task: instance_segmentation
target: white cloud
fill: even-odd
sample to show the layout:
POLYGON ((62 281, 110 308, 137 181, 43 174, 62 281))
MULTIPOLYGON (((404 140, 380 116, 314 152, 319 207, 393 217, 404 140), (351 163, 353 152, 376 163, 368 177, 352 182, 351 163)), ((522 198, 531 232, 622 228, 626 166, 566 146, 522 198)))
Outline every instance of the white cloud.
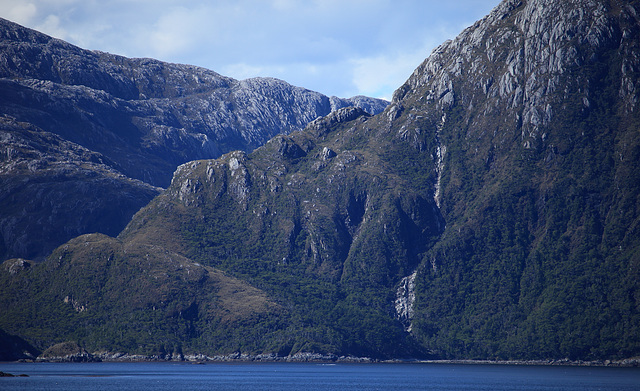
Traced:
POLYGON ((170 8, 169 13, 162 15, 160 19, 154 24, 153 29, 150 33, 147 38, 152 49, 157 54, 156 57, 163 57, 161 58, 171 57, 186 53, 191 49, 190 45, 193 40, 189 38, 193 35, 193 27, 200 25, 197 15, 194 11, 181 7, 170 8))
POLYGON ((60 26, 60 18, 55 15, 47 15, 43 22, 36 26, 36 29, 44 33, 55 37, 64 40, 68 40, 69 36, 68 32, 60 26))
POLYGON ((390 57, 386 55, 381 55, 374 57, 355 59, 350 62, 353 64, 352 71, 353 73, 352 80, 359 94, 390 100, 391 98, 390 93, 403 84, 411 73, 424 58, 424 56, 418 55, 402 55, 394 57, 390 57))
POLYGON ((5 2, 0 2, 0 14, 5 15, 8 19, 20 24, 28 24, 32 22, 37 13, 37 9, 36 5, 30 2, 17 4, 13 4, 5 2))

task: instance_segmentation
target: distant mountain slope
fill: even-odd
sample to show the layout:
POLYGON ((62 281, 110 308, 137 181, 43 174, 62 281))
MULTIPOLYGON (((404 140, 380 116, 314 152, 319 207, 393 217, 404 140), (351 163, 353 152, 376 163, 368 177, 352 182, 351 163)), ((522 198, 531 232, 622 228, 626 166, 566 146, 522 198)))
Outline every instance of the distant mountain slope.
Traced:
POLYGON ((362 97, 348 99, 332 98, 271 78, 258 78, 238 81, 206 69, 185 65, 165 63, 150 59, 131 59, 106 53, 85 50, 0 18, 0 106, 2 113, 30 123, 91 150, 101 153, 119 165, 125 175, 158 186, 167 186, 176 166, 190 160, 215 157, 235 149, 250 151, 277 134, 300 130, 309 122, 338 108, 354 105, 374 114, 381 111, 388 103, 382 100, 362 97))
POLYGON ((161 189, 127 177, 114 168, 114 164, 100 154, 86 149, 27 123, 16 121, 8 117, 0 117, 0 141, 2 148, 0 162, 0 252, 4 257, 30 257, 47 255, 56 247, 71 238, 86 232, 103 232, 114 236, 128 223, 132 215, 159 193, 161 189))
POLYGON ((304 131, 277 136, 251 153, 234 151, 214 160, 199 160, 180 165, 167 189, 138 212, 117 238, 82 236, 62 246, 40 265, 8 260, 0 273, 0 330, 25 340, 41 350, 57 342, 74 340, 91 351, 119 351, 153 355, 179 345, 183 353, 224 354, 239 353, 290 356, 307 352, 333 357, 354 355, 381 358, 431 357, 469 359, 548 359, 601 360, 640 356, 640 60, 640 2, 608 0, 504 0, 492 13, 434 51, 397 92, 385 112, 372 116, 357 108, 345 108, 310 123, 304 131), (219 300, 241 301, 238 292, 207 276, 201 268, 253 287, 251 296, 262 298, 250 313, 211 305, 219 300), (158 276, 163 293, 127 306, 127 297, 140 297, 140 286, 155 286, 149 275, 158 276), (230 324, 223 321, 228 311, 242 315, 230 324), (199 280, 196 290, 184 281, 199 280), (37 303, 46 303, 46 310, 37 310, 37 303))
MULTIPOLYGON (((373 114, 385 109, 387 101, 363 97, 345 99, 325 96, 276 79, 260 78, 238 81, 205 69, 186 65, 170 64, 150 59, 130 59, 105 53, 85 50, 0 18, 0 114, 6 118, 2 125, 4 164, 13 165, 10 140, 31 139, 34 132, 42 132, 45 137, 57 136, 57 148, 75 145, 100 156, 104 166, 99 170, 109 170, 154 186, 167 187, 177 165, 194 159, 213 158, 235 149, 250 151, 277 134, 300 130, 310 121, 345 106, 355 105, 373 114), (30 131, 10 124, 28 124, 30 131)), ((48 174, 32 163, 31 170, 4 170, 1 179, 6 185, 4 191, 15 200, 10 207, 1 208, 0 223, 4 245, 0 245, 0 258, 43 256, 58 245, 78 234, 96 231, 112 235, 121 230, 134 212, 153 197, 148 189, 140 189, 140 194, 116 194, 118 187, 108 189, 90 180, 83 184, 83 192, 72 186, 66 195, 60 182, 51 178, 42 181, 48 174), (58 186, 61 190, 55 198, 36 199, 48 191, 45 187, 58 186), (17 190, 7 184, 24 180, 30 183, 28 189, 17 190), (23 208, 16 200, 29 200, 29 205, 23 208), (113 202, 108 204, 101 194, 112 198, 113 202), (92 196, 91 202, 80 199, 92 196)), ((55 152, 56 156, 48 157, 49 147, 46 142, 30 145, 41 158, 59 160, 65 156, 64 151, 55 152)))

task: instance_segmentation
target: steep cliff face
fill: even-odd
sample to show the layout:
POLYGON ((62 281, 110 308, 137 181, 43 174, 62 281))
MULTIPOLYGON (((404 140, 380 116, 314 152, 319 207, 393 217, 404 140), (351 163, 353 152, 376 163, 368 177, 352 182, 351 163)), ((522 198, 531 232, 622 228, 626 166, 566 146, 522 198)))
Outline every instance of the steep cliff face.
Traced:
POLYGON ((480 357, 557 356, 577 357, 633 354, 638 348, 639 285, 638 183, 639 111, 640 30, 638 1, 529 1, 504 1, 491 14, 436 50, 395 94, 391 107, 405 107, 397 126, 415 127, 411 114, 425 117, 437 133, 437 147, 433 154, 437 167, 436 198, 448 227, 440 241, 428 252, 416 278, 416 305, 414 309, 414 333, 430 349, 452 356, 463 355, 480 357))
MULTIPOLYGON (((124 227, 132 215, 157 192, 149 187, 135 191, 121 184, 141 181, 153 186, 167 187, 177 165, 194 159, 213 158, 235 149, 251 151, 277 134, 300 130, 311 121, 341 107, 356 105, 373 114, 383 110, 388 102, 365 97, 342 99, 299 88, 277 79, 261 78, 238 81, 199 67, 165 63, 150 59, 131 59, 100 52, 87 51, 0 18, 0 113, 6 117, 2 129, 6 142, 2 146, 6 165, 16 166, 13 142, 41 137, 41 142, 30 143, 30 153, 42 159, 63 162, 66 147, 83 148, 105 164, 85 165, 73 185, 32 162, 29 170, 3 170, 1 179, 5 185, 3 194, 12 199, 12 206, 0 214, 4 246, 0 246, 0 260, 15 256, 31 258, 44 256, 58 245, 79 234, 97 232, 114 235, 124 227), (132 179, 119 182, 98 181, 88 176, 101 177, 103 168, 132 179), (29 186, 18 189, 16 183, 28 182, 29 186), (47 143, 55 143, 57 150, 53 151, 47 143)), ((71 160, 67 166, 78 166, 71 160)))
POLYGON ((431 194, 431 177, 407 179, 402 177, 404 167, 394 154, 400 152, 416 157, 420 155, 407 143, 373 127, 376 121, 360 109, 346 108, 311 123, 305 131, 276 137, 249 155, 235 151, 216 160, 190 162, 179 167, 168 190, 138 213, 119 238, 128 243, 147 243, 172 249, 198 262, 219 268, 237 277, 251 281, 291 311, 290 339, 277 349, 293 355, 301 351, 316 351, 338 355, 362 355, 378 357, 401 357, 424 354, 394 317, 395 285, 418 266, 419 256, 441 232, 444 226, 431 194), (398 145, 389 145, 394 138, 398 145))
MULTIPOLYGON (((640 233, 640 201, 639 2, 571 0, 505 0, 492 13, 434 51, 397 92, 386 111, 374 117, 357 108, 345 108, 310 123, 304 131, 280 135, 250 153, 235 150, 214 160, 197 160, 179 166, 167 190, 138 212, 117 239, 74 241, 39 266, 22 270, 16 262, 4 264, 2 304, 25 281, 35 281, 65 258, 80 261, 103 254, 105 243, 118 244, 125 264, 166 267, 166 254, 193 268, 210 268, 251 284, 268 303, 229 327, 212 328, 217 311, 206 306, 212 316, 171 323, 185 332, 174 334, 185 350, 227 354, 235 347, 243 352, 291 355, 302 352, 381 357, 420 357, 504 359, 606 359, 640 355, 640 233), (150 252, 127 255, 127 248, 154 249, 150 252), (250 346, 239 343, 245 331, 252 336, 250 346)), ((139 345, 136 351, 157 349, 144 335, 146 323, 128 323, 126 335, 96 338, 97 330, 61 329, 46 342, 58 342, 80 335, 90 349, 139 345)), ((33 343, 49 329, 41 325, 7 320, 25 312, 18 305, 0 319, 0 329, 33 343)), ((67 276, 76 274, 88 281, 93 273, 71 263, 58 275, 72 288, 76 303, 92 302, 92 292, 78 287, 67 276)), ((187 290, 178 307, 201 311, 206 305, 198 299, 194 308, 188 298, 202 298, 214 285, 197 293, 187 290)), ((152 315, 153 301, 136 313, 142 319, 161 319, 166 313, 152 315)), ((129 285, 138 287, 144 273, 131 278, 129 285)), ((169 335, 170 326, 157 326, 159 335, 169 335)), ((165 273, 186 278, 174 268, 165 273)), ((27 295, 27 304, 37 300, 27 295)))
MULTIPOLYGON (((396 93, 390 107, 379 116, 348 126, 334 117, 309 127, 310 141, 278 138, 248 157, 230 157, 228 176, 216 179, 216 191, 208 191, 203 177, 186 179, 187 167, 173 179, 187 203, 213 208, 209 215, 219 215, 229 205, 238 205, 231 214, 240 226, 226 226, 207 221, 207 213, 192 215, 190 222, 202 217, 207 230, 191 232, 192 238, 206 238, 220 231, 231 237, 199 242, 196 248, 208 251, 203 259, 254 259, 266 247, 272 263, 286 264, 297 250, 306 272, 339 281, 344 292, 352 292, 351 271, 375 287, 366 294, 385 298, 388 310, 424 350, 443 357, 507 358, 592 357, 629 356, 638 353, 637 326, 639 314, 638 285, 638 135, 638 3, 573 1, 505 1, 485 18, 436 50, 396 93), (406 205, 399 216, 373 200, 381 194, 393 194, 393 189, 406 196, 384 204, 406 205), (271 149, 301 164, 267 163, 250 168, 271 149), (265 215, 283 216, 286 212, 264 202, 265 195, 286 207, 288 223, 265 224, 265 215), (191 197, 199 193, 231 197, 224 204, 191 197), (322 182, 319 167, 340 167, 322 182), (267 247, 265 238, 280 232, 279 246, 267 247), (333 185, 341 172, 361 178, 333 185), (363 179, 362 167, 383 177, 363 179), (390 225, 397 229, 395 239, 385 243, 390 225), (382 211, 389 221, 374 218, 372 210, 382 211), (350 237, 350 225, 336 222, 359 221, 350 237), (401 215, 411 216, 412 224, 404 224, 401 215), (416 208, 417 199, 429 207, 416 208), (389 254, 403 254, 398 262, 389 254), (239 248, 224 243, 241 242, 239 248), (409 183, 406 188, 390 184, 409 183)), ((219 261, 226 271, 240 267, 235 261, 219 261)))
POLYGON ((5 262, 0 306, 8 308, 0 327, 12 335, 25 325, 25 315, 36 302, 46 302, 56 323, 56 332, 41 322, 34 326, 43 337, 28 340, 41 350, 60 339, 81 340, 89 349, 149 354, 165 350, 165 340, 185 353, 214 355, 234 353, 290 355, 305 353, 383 357, 425 356, 425 352, 404 332, 403 325, 394 318, 395 285, 418 265, 418 256, 444 228, 430 191, 431 177, 403 179, 394 152, 402 151, 418 157, 401 138, 391 147, 385 130, 379 131, 367 126, 373 119, 361 109, 346 108, 311 123, 306 131, 278 136, 249 155, 237 150, 218 159, 189 162, 178 167, 169 188, 140 211, 117 239, 96 235, 79 237, 59 248, 43 264, 21 269, 12 261, 5 262), (201 276, 203 269, 251 283, 258 297, 270 305, 260 307, 242 290, 224 288, 227 283, 201 276), (17 304, 13 290, 39 286, 48 280, 44 296, 28 294, 24 303, 17 304), (92 326, 75 331, 66 321, 67 316, 92 326), (173 307, 198 314, 187 318, 173 315, 173 307), (227 309, 214 303, 243 303, 227 309), (367 131, 380 143, 368 143, 367 131), (118 324, 123 319, 133 320, 125 327, 118 324), (107 297, 122 304, 104 304, 107 297))

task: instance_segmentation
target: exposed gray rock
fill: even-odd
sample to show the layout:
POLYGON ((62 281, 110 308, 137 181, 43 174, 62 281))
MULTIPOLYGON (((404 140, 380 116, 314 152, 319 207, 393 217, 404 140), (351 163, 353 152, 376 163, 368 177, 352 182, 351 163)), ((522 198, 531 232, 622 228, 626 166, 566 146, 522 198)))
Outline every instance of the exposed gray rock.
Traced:
POLYGON ((361 109, 353 107, 347 107, 335 111, 325 117, 319 118, 309 124, 309 129, 318 136, 322 136, 327 132, 329 128, 337 124, 352 121, 361 117, 365 120, 370 116, 368 113, 361 109))
POLYGON ((131 59, 100 52, 84 50, 0 18, 0 106, 2 112, 102 154, 118 164, 124 174, 157 186, 167 187, 173 171, 179 164, 192 160, 218 157, 235 149, 251 151, 276 135, 303 129, 310 121, 343 107, 356 106, 373 115, 382 111, 389 102, 361 96, 346 99, 326 96, 273 78, 255 78, 239 81, 196 66, 165 63, 150 59, 131 59))
POLYGON ((27 270, 31 267, 31 263, 29 261, 19 258, 16 259, 8 260, 3 263, 3 268, 10 274, 14 275, 19 273, 25 270, 27 270))
MULTIPOLYGON (((579 343, 581 322, 593 307, 593 315, 605 312, 597 306, 612 308, 620 294, 616 292, 635 261, 621 254, 636 254, 638 217, 633 206, 637 201, 637 160, 625 160, 637 153, 640 79, 640 2, 611 0, 505 0, 484 18, 435 50, 396 92, 384 115, 380 116, 399 137, 407 138, 413 128, 436 135, 428 147, 433 162, 434 198, 448 225, 442 236, 424 258, 417 274, 415 312, 412 332, 429 341, 430 347, 439 346, 437 340, 453 330, 467 329, 479 347, 487 342, 486 351, 496 351, 491 342, 512 338, 506 336, 526 323, 537 325, 520 335, 524 356, 533 344, 531 334, 546 344, 553 338, 583 347, 582 355, 595 354, 598 337, 585 337, 579 343), (602 300, 555 277, 544 281, 522 276, 533 273, 533 263, 541 275, 566 275, 572 280, 571 268, 578 268, 587 280, 606 275, 610 285, 600 288, 602 300), (508 246, 491 236, 498 231, 503 239, 509 230, 524 239, 520 255, 511 254, 508 246), (554 310, 563 314, 563 321, 548 318, 540 309, 549 303, 564 303, 554 310), (512 301, 502 289, 511 277, 520 295, 512 301), (527 267, 505 278, 508 273, 493 271, 517 265, 517 260, 527 267), (518 305, 525 322, 506 319, 518 305), (595 209, 596 230, 588 231, 588 214, 595 209), (620 270, 598 269, 612 258, 620 270), (483 285, 488 281, 499 281, 500 288, 492 291, 483 285), (570 244, 565 251, 550 250, 563 240, 570 244), (538 326, 541 318, 552 327, 548 335, 538 326), (586 255, 577 243, 594 250, 597 256, 586 255), (448 294, 466 299, 440 302, 448 294), (480 337, 484 326, 491 328, 491 337, 480 337), (564 298, 574 296, 585 302, 576 309, 576 302, 564 298), (496 339, 494 330, 504 326, 502 337, 496 339), (592 259, 599 259, 594 265, 581 269, 592 259), (614 226, 620 236, 608 236, 614 226), (623 198, 632 200, 616 209, 623 198), (529 205, 527 215, 516 215, 525 209, 529 205), (515 221, 519 228, 506 228, 515 221)), ((396 314, 400 319, 408 313, 408 277, 396 288, 396 314)), ((607 332, 608 341, 625 345, 624 329, 615 337, 607 332)), ((597 330, 598 315, 584 323, 584 330, 597 330)), ((621 310, 629 320, 638 313, 621 310)), ((635 274, 627 280, 632 286, 638 279, 635 274)), ((634 341, 632 351, 639 345, 634 341)))
POLYGON ((400 283, 396 292, 395 309, 397 318, 405 325, 405 329, 410 332, 412 328, 411 323, 414 313, 413 307, 415 300, 415 285, 416 271, 410 275, 403 278, 400 283))
MULTIPOLYGON (((102 52, 85 50, 0 18, 0 114, 5 115, 0 124, 0 202, 0 260, 12 257, 42 257, 54 247, 77 235, 94 231, 116 236, 136 211, 159 192, 155 186, 167 187, 177 166, 189 161, 217 157, 234 150, 251 151, 276 135, 303 129, 307 123, 342 107, 354 105, 371 114, 382 111, 389 102, 360 96, 348 99, 330 97, 271 78, 256 78, 239 81, 206 69, 188 65, 164 63, 153 59, 131 59, 102 52)), ((239 199, 245 199, 246 183, 239 179, 235 182, 239 199)), ((282 153, 299 154, 295 148, 282 153)))
POLYGON ((75 342, 63 342, 52 346, 44 351, 36 360, 38 362, 100 362, 101 359, 89 353, 75 342))
POLYGON ((322 152, 321 156, 323 160, 328 160, 338 155, 334 152, 334 151, 327 147, 324 147, 322 151, 322 152))
MULTIPOLYGON (((505 0, 487 16, 464 31, 453 40, 447 41, 433 51, 432 55, 421 64, 405 84, 395 92, 392 105, 400 101, 410 91, 425 90, 424 100, 436 102, 443 110, 455 104, 465 107, 481 107, 485 114, 509 108, 512 116, 504 119, 519 129, 523 140, 540 138, 544 135, 540 130, 549 124, 559 107, 553 98, 570 91, 557 91, 558 86, 565 85, 562 78, 577 69, 590 66, 612 49, 630 53, 638 53, 638 41, 629 25, 638 24, 637 4, 627 4, 620 11, 622 24, 616 21, 607 2, 587 0, 558 1, 550 0, 535 1, 505 0)), ((627 110, 633 110, 637 105, 634 94, 638 87, 628 75, 620 87, 620 95, 624 97, 627 110)), ((589 102, 590 81, 584 75, 569 83, 572 90, 582 95, 585 102, 589 102)), ((640 62, 637 55, 623 56, 622 74, 627 75, 633 69, 640 69, 640 62)), ((474 119, 471 128, 480 128, 483 124, 482 119, 474 119)))

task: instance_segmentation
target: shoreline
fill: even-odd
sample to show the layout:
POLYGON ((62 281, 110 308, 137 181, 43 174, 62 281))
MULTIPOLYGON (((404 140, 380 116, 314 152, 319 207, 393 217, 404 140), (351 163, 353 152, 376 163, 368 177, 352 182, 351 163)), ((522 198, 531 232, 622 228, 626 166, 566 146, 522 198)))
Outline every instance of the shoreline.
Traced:
POLYGON ((472 365, 493 365, 516 366, 564 366, 587 367, 621 367, 636 368, 640 367, 640 358, 631 358, 633 359, 609 360, 595 360, 591 361, 581 360, 557 359, 539 360, 462 360, 464 359, 452 360, 443 359, 441 360, 419 360, 420 363, 433 364, 449 364, 472 365))
POLYGON ((279 356, 275 354, 262 354, 254 355, 237 353, 226 355, 219 355, 211 356, 200 354, 185 354, 158 356, 134 355, 122 353, 98 352, 92 354, 84 352, 83 353, 63 356, 41 357, 34 359, 23 359, 12 362, 37 363, 90 363, 95 362, 136 363, 152 362, 165 363, 189 363, 196 364, 219 363, 372 363, 425 364, 484 365, 524 366, 548 366, 605 367, 636 368, 640 367, 640 357, 612 360, 572 360, 566 359, 526 360, 492 360, 470 359, 376 359, 367 357, 345 356, 338 356, 330 354, 308 353, 300 353, 290 356, 279 356))

